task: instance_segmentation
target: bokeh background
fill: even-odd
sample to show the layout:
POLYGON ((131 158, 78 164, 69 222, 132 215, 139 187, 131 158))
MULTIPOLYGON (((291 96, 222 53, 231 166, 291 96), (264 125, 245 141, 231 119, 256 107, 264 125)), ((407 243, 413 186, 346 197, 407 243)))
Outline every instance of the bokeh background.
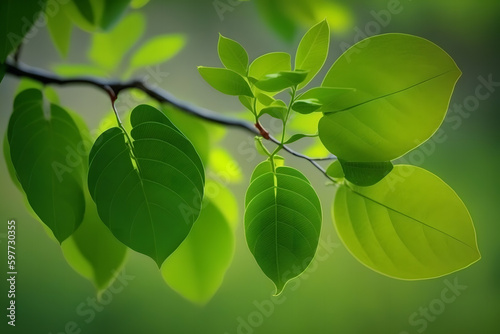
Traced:
MULTIPOLYGON (((321 238, 331 252, 320 251, 322 255, 301 278, 291 283, 280 297, 272 297, 273 284, 262 274, 247 248, 244 238, 242 219, 237 230, 235 256, 220 289, 206 306, 191 304, 166 285, 152 260, 131 251, 124 271, 133 278, 122 291, 113 295, 89 323, 76 312, 78 306, 96 295, 94 287, 70 268, 56 243, 47 236, 42 226, 25 209, 22 196, 9 178, 5 163, 0 163, 0 250, 1 268, 6 268, 6 220, 16 218, 18 243, 17 324, 15 329, 6 326, 4 314, 1 333, 90 333, 296 333, 467 334, 471 333, 500 334, 500 237, 499 126, 500 86, 496 85, 486 99, 457 119, 457 108, 450 108, 447 120, 442 127, 447 139, 437 144, 433 153, 418 161, 420 165, 438 175, 454 189, 468 206, 476 227, 482 259, 469 268, 438 279, 411 282, 392 279, 376 273, 357 262, 340 243, 329 212, 336 188, 325 185, 325 178, 307 162, 285 155, 287 163, 301 169, 311 180, 320 196, 325 214, 321 238), (441 303, 443 289, 455 281, 463 287, 452 303, 441 303), (75 321, 78 331, 66 325, 75 321), (266 305, 264 312, 256 305, 266 305)), ((187 43, 182 53, 159 67, 169 75, 160 86, 180 98, 221 113, 234 113, 242 109, 235 98, 220 95, 203 81, 196 70, 196 65, 219 66, 216 47, 219 32, 240 42, 248 51, 251 59, 270 51, 286 51, 293 54, 301 35, 314 23, 327 17, 332 28, 330 54, 325 68, 314 82, 319 83, 328 68, 342 52, 342 45, 352 45, 361 34, 401 32, 422 36, 438 44, 455 59, 463 74, 452 97, 451 105, 469 103, 476 92, 480 77, 500 82, 499 62, 500 2, 495 0, 429 1, 402 0, 318 1, 282 0, 238 2, 234 0, 206 1, 152 1, 140 10, 147 18, 146 38, 158 34, 178 32, 187 35, 187 43), (401 9, 376 30, 374 14, 392 7, 401 9)), ((90 34, 74 29, 69 56, 63 61, 53 46, 47 29, 40 29, 24 47, 21 60, 30 65, 50 70, 55 64, 89 62, 86 54, 90 44, 90 34)), ((62 104, 82 114, 92 129, 109 110, 109 99, 101 92, 86 86, 57 88, 62 104)), ((238 147, 243 142, 249 142, 249 134, 231 128, 222 144, 238 159, 244 174, 243 181, 231 186, 243 211, 243 198, 251 171, 261 158, 242 154, 238 147)), ((7 75, 0 85, 0 138, 4 137, 18 80, 7 75)), ((1 269, 1 309, 6 307, 5 269, 1 269)))

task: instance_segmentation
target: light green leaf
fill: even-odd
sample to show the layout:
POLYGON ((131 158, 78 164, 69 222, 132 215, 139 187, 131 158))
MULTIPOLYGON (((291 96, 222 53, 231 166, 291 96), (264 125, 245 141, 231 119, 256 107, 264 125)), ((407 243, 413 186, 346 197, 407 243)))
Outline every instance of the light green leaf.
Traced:
POLYGON ((339 159, 339 162, 345 175, 345 179, 356 185, 361 186, 370 186, 375 184, 384 178, 388 174, 390 173, 393 168, 392 162, 350 162, 339 159))
POLYGON ((52 15, 47 15, 47 24, 49 29, 50 35, 58 51, 63 58, 67 57, 69 49, 71 39, 72 25, 71 19, 67 15, 65 11, 59 9, 52 15))
POLYGON ((361 187, 348 183, 339 187, 334 201, 333 212, 336 227, 339 235, 350 252, 363 264, 376 271, 389 276, 402 279, 423 279, 437 277, 462 269, 477 261, 480 257, 476 241, 476 235, 471 218, 464 204, 453 190, 439 178, 426 170, 414 166, 398 165, 381 182, 369 187, 361 187))
POLYGON ((208 198, 204 203, 200 215, 188 236, 175 252, 165 261, 161 268, 162 275, 167 284, 184 297, 191 301, 202 305, 207 303, 214 295, 222 283, 225 274, 232 260, 234 252, 234 234, 230 224, 219 208, 208 198))
POLYGON ((239 209, 238 211, 239 204, 235 196, 228 187, 224 186, 225 179, 219 179, 218 181, 207 179, 205 188, 206 190, 206 197, 210 202, 212 204, 218 208, 225 218, 226 221, 234 232, 239 226, 239 209))
POLYGON ((276 105, 274 106, 266 107, 262 109, 261 110, 259 114, 259 119, 262 115, 267 114, 271 116, 271 117, 279 119, 283 121, 285 120, 287 112, 287 107, 276 105))
POLYGON ((241 181, 243 177, 242 173, 241 168, 237 160, 225 149, 219 147, 215 147, 210 150, 209 157, 209 164, 210 168, 217 176, 219 181, 225 183, 236 183, 241 181))
POLYGON ((335 180, 339 182, 343 181, 345 177, 345 175, 339 160, 336 160, 330 164, 326 171, 327 175, 331 177, 335 180))
POLYGON ((188 234, 192 225, 199 215, 205 179, 204 168, 199 156, 191 143, 170 121, 162 112, 150 106, 140 105, 131 112, 132 142, 127 143, 128 136, 120 128, 114 127, 104 132, 96 141, 89 155, 90 166, 88 180, 90 194, 97 205, 99 216, 117 238, 127 246, 154 259, 158 266, 178 247, 188 234))
POLYGON ((221 92, 228 95, 243 95, 253 97, 250 87, 243 77, 237 73, 231 70, 220 68, 216 68, 199 66, 198 70, 201 75, 212 87, 221 92))
POLYGON ((281 72, 291 71, 291 58, 288 53, 280 52, 274 52, 272 53, 265 54, 255 59, 250 65, 248 75, 250 77, 252 77, 258 80, 264 79, 265 75, 281 72))
POLYGON ((322 105, 319 101, 319 100, 312 98, 308 99, 302 99, 298 100, 293 103, 292 108, 293 110, 302 114, 308 114, 313 112, 316 111, 322 107, 322 105))
POLYGON ((150 0, 132 0, 130 4, 130 7, 134 9, 138 9, 141 8, 147 4, 148 4, 150 0))
POLYGON ((256 0, 256 4, 260 14, 270 27, 284 39, 288 42, 292 42, 296 34, 297 26, 296 21, 289 17, 284 9, 285 4, 281 1, 275 0, 256 0))
POLYGON ((296 86, 304 80, 306 79, 307 73, 306 71, 288 71, 286 72, 280 72, 266 75, 264 78, 255 82, 255 86, 260 89, 264 91, 271 92, 275 92, 280 91, 287 88, 296 86))
POLYGON ((23 1, 15 0, 1 0, 0 5, 0 64, 4 62, 7 57, 12 51, 16 49, 37 19, 40 12, 44 9, 47 0, 27 0, 23 1), (28 23, 23 18, 28 18, 28 23))
POLYGON ((119 65, 124 56, 139 39, 143 35, 145 28, 145 17, 139 12, 134 12, 126 17, 112 30, 105 33, 93 33, 92 44, 88 56, 92 61, 108 71, 114 71, 119 65))
POLYGON ((293 134, 287 141, 286 140, 284 144, 290 144, 299 140, 303 138, 309 137, 310 138, 319 136, 316 134, 293 134))
POLYGON ((145 42, 135 53, 131 58, 130 69, 132 71, 142 67, 159 64, 169 60, 178 54, 184 47, 186 43, 186 38, 181 34, 168 34, 156 36, 145 42))
POLYGON ((461 73, 452 58, 439 47, 425 39, 405 34, 386 34, 372 37, 355 45, 344 53, 333 65, 323 82, 323 87, 351 87, 357 90, 338 96, 335 107, 319 121, 319 135, 326 148, 339 157, 348 161, 390 161, 404 154, 424 142, 438 129, 444 118, 454 86, 461 73))
POLYGON ((246 51, 240 44, 233 40, 225 37, 219 34, 218 51, 219 57, 222 63, 226 68, 234 71, 243 76, 247 76, 248 60, 248 55, 246 51))
POLYGON ((83 142, 78 128, 70 115, 63 109, 54 104, 50 104, 50 114, 45 110, 42 93, 36 89, 28 89, 17 95, 14 104, 14 110, 8 125, 8 137, 11 160, 18 179, 26 195, 31 207, 37 215, 52 231, 59 242, 68 238, 78 227, 82 222, 85 209, 85 202, 83 189, 84 175, 84 160, 78 152, 83 142))
POLYGON ((253 110, 252 98, 251 98, 247 96, 241 95, 238 97, 241 104, 250 111, 254 111, 253 110))
POLYGON ((107 71, 96 65, 82 64, 66 64, 60 63, 52 66, 52 70, 58 75, 66 77, 83 76, 107 77, 108 75, 107 71))
POLYGON ((299 85, 299 89, 307 85, 321 69, 327 57, 330 39, 330 32, 328 24, 326 20, 324 20, 312 27, 303 37, 298 47, 295 60, 295 70, 303 70, 308 71, 306 79, 299 85))
POLYGON ((306 269, 315 254, 319 238, 322 218, 321 207, 318 197, 306 177, 297 170, 289 167, 279 167, 273 172, 269 160, 260 164, 253 173, 251 183, 247 191, 245 201, 245 232, 248 246, 261 269, 276 285, 276 294, 281 293, 287 281, 299 275, 306 269))
POLYGON ((256 97, 261 104, 265 106, 269 106, 270 105, 276 101, 274 98, 262 93, 258 93, 256 97))
POLYGON ((95 204, 86 190, 85 192, 86 204, 86 209, 83 221, 81 225, 72 236, 65 240, 61 245, 64 256, 66 260, 74 270, 94 284, 99 293, 104 291, 113 281, 118 273, 124 265, 127 252, 127 248, 112 235, 110 231, 102 222, 98 215, 95 204))

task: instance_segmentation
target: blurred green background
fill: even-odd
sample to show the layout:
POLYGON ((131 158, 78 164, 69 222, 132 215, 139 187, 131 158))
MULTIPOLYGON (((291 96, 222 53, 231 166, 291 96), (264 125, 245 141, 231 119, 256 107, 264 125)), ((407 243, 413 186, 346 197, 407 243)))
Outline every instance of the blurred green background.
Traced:
MULTIPOLYGON (((475 94, 481 77, 500 83, 498 33, 500 29, 500 1, 414 1, 410 0, 314 1, 286 0, 236 2, 227 0, 215 1, 152 1, 140 10, 147 16, 146 36, 177 32, 187 35, 187 43, 181 54, 158 68, 169 75, 159 85, 180 98, 221 113, 235 112, 242 109, 235 98, 225 97, 216 92, 203 81, 196 70, 196 65, 219 66, 216 47, 219 32, 238 41, 248 50, 251 59, 270 51, 285 51, 293 53, 301 35, 316 21, 328 17, 332 30, 330 53, 323 75, 341 53, 344 45, 352 45, 360 36, 388 32, 404 32, 427 38, 439 45, 455 59, 463 74, 452 97, 450 112, 442 128, 447 140, 436 145, 434 152, 417 163, 439 176, 453 188, 468 206, 476 227, 482 259, 469 268, 439 279, 412 282, 392 279, 373 272, 356 261, 340 243, 332 224, 330 208, 336 188, 325 185, 325 179, 308 163, 286 155, 287 163, 303 170, 318 191, 324 209, 324 221, 321 239, 331 253, 320 247, 320 256, 303 276, 291 282, 280 297, 272 297, 273 285, 261 272, 246 246, 241 220, 237 233, 235 257, 221 287, 212 300, 204 307, 191 304, 173 291, 164 283, 155 264, 145 256, 130 251, 125 273, 132 278, 121 291, 112 295, 87 324, 90 314, 80 315, 76 309, 95 295, 94 287, 71 269, 64 259, 59 246, 48 237, 41 226, 25 209, 22 197, 9 178, 4 161, 0 165, 1 199, 0 262, 6 263, 6 221, 13 218, 17 220, 18 261, 17 328, 7 328, 4 314, 1 333, 105 333, 373 333, 402 334, 425 333, 465 333, 500 334, 500 232, 499 179, 497 175, 500 169, 499 142, 500 85, 491 88, 490 96, 469 111, 465 108, 475 94), (452 303, 442 303, 442 292, 456 280, 462 287, 452 303), (395 13, 381 21, 381 11, 393 8, 395 13), (465 105, 463 114, 458 113, 455 105, 465 105)), ((47 29, 43 28, 24 47, 21 60, 30 65, 50 70, 55 63, 87 63, 86 53, 90 44, 90 34, 74 29, 68 59, 62 60, 52 44, 47 29)), ((109 99, 101 92, 86 86, 57 88, 63 105, 81 113, 93 129, 109 110, 109 99)), ((237 130, 231 130, 222 144, 239 160, 245 175, 243 182, 231 186, 243 211, 243 198, 251 171, 261 158, 240 149, 243 142, 253 143, 248 134, 237 130)), ((18 80, 6 75, 0 86, 0 139, 4 136, 18 80)), ((1 269, 2 310, 6 307, 5 269, 1 269)), ((314 81, 319 84, 323 74, 314 81)))

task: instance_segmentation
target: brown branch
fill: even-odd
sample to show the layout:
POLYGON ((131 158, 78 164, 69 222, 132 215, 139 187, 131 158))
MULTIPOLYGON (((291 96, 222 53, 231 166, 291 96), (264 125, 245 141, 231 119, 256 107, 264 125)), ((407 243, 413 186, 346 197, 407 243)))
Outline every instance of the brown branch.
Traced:
MULTIPOLYGON (((260 124, 256 125, 246 121, 222 115, 209 110, 178 99, 168 92, 158 88, 151 87, 139 80, 134 80, 123 82, 90 77, 86 77, 64 78, 43 70, 26 66, 21 64, 12 64, 6 63, 6 73, 18 77, 25 77, 33 79, 47 85, 62 85, 83 84, 93 86, 107 93, 113 101, 121 91, 132 89, 137 89, 142 91, 155 100, 161 103, 167 103, 187 113, 207 121, 219 124, 242 129, 254 135, 261 136, 279 145, 282 143, 270 135, 260 124)), ((325 158, 312 158, 295 151, 286 145, 282 145, 283 149, 294 156, 307 160, 323 173, 328 179, 332 180, 326 173, 326 171, 315 161, 324 160, 332 160, 337 158, 333 155, 325 158)))

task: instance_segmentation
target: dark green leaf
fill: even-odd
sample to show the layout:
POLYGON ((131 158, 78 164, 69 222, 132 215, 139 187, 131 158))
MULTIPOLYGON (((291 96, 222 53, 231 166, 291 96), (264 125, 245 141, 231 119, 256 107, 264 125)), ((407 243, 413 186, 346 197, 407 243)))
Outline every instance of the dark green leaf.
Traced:
POLYGON ((16 49, 37 19, 40 12, 44 10, 46 0, 26 0, 22 1, 16 0, 2 0, 0 3, 0 63, 3 63, 9 54, 16 49))
POLYGON ((228 95, 243 95, 253 97, 250 87, 243 77, 237 73, 231 70, 220 68, 215 68, 199 66, 198 70, 201 75, 212 87, 221 92, 228 95))
POLYGON ((199 156, 191 143, 170 121, 164 114, 151 106, 140 105, 131 112, 132 143, 128 143, 126 134, 119 128, 115 127, 104 132, 96 141, 89 155, 90 164, 88 182, 90 193, 97 206, 100 217, 118 239, 131 248, 154 259, 158 266, 177 248, 186 237, 200 212, 205 178, 203 166, 199 156))
POLYGON ((472 221, 466 207, 454 191, 440 179, 428 171, 414 166, 398 165, 383 180, 372 186, 362 187, 347 183, 339 187, 335 197, 333 211, 335 223, 338 233, 345 245, 356 258, 371 269, 389 276, 402 279, 423 279, 441 276, 462 269, 477 261, 481 257, 477 248, 476 235, 472 221))
POLYGON ((299 84, 299 89, 307 85, 321 69, 327 57, 330 39, 330 32, 328 24, 326 20, 324 20, 311 28, 303 37, 298 47, 295 60, 295 70, 303 70, 308 71, 306 79, 299 84))
POLYGON ((94 25, 95 21, 94 11, 92 7, 91 0, 73 0, 73 2, 76 6, 78 10, 85 20, 86 19, 90 24, 94 25))
POLYGON ((351 87, 357 90, 338 96, 333 108, 319 121, 319 135, 324 145, 330 152, 347 161, 390 161, 404 154, 427 140, 438 128, 444 119, 455 84, 461 73, 452 58, 439 47, 427 40, 414 36, 402 34, 386 34, 372 37, 355 45, 344 53, 334 64, 323 81, 323 87, 351 87))
POLYGON ((289 167, 277 167, 273 173, 270 162, 267 161, 260 164, 253 173, 251 183, 247 191, 245 201, 245 232, 248 245, 262 271, 276 284, 276 295, 282 291, 287 281, 299 275, 306 269, 314 256, 318 243, 322 218, 321 207, 318 197, 306 177, 297 170, 289 167))
POLYGON ((78 128, 70 115, 63 109, 54 104, 50 104, 50 114, 45 110, 42 93, 36 89, 29 89, 18 94, 14 102, 14 110, 9 122, 8 131, 8 137, 11 159, 18 179, 26 195, 30 205, 39 218, 50 228, 59 242, 65 240, 76 230, 83 220, 85 205, 83 186, 86 157, 80 153, 83 142, 78 128))
POLYGON ((307 73, 306 71, 287 71, 285 72, 280 72, 266 75, 264 78, 255 82, 255 86, 260 89, 264 91, 271 92, 275 92, 280 91, 287 88, 296 86, 304 80, 306 79, 307 73))
POLYGON ((234 71, 243 76, 247 76, 248 60, 248 55, 246 51, 240 44, 235 41, 225 37, 219 34, 218 51, 219 57, 222 63, 226 68, 234 71))
POLYGON ((393 168, 392 162, 350 162, 339 159, 341 165, 345 175, 345 178, 352 183, 359 186, 370 186, 375 184, 384 178, 393 168))

